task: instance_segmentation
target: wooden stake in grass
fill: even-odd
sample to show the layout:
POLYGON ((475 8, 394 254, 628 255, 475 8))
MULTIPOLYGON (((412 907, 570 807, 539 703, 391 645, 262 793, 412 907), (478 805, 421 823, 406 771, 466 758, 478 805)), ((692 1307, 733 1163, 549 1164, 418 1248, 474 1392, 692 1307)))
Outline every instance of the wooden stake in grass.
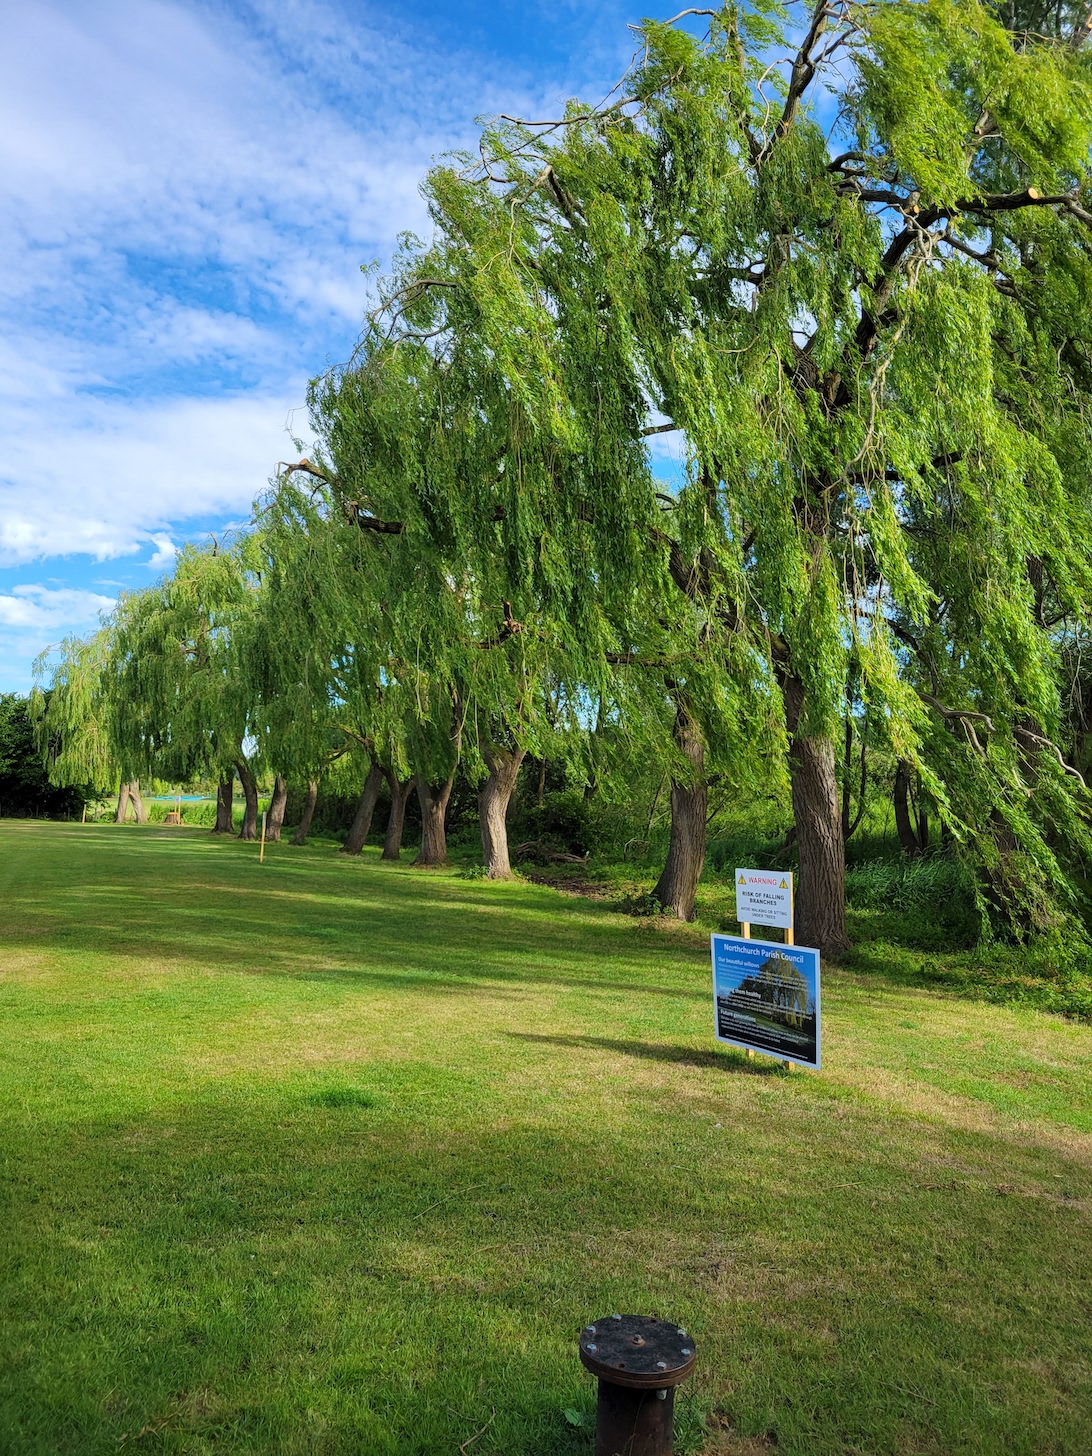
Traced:
MULTIPOLYGON (((794 930, 792 924, 784 931, 784 943, 788 945, 794 945, 794 930)), ((751 928, 749 922, 740 922, 741 938, 751 939, 751 928)), ((782 1065, 786 1071, 791 1071, 794 1065, 792 1061, 784 1060, 782 1065)), ((748 1047, 747 1052, 748 1059, 754 1059, 755 1054, 753 1050, 748 1047)))
MULTIPOLYGON (((746 939, 750 939, 750 922, 740 922, 741 937, 746 939)), ((746 1048, 746 1055, 749 1060, 755 1060, 755 1051, 751 1048, 746 1048)))
POLYGON ((263 811, 262 816, 260 849, 259 862, 264 863, 264 852, 266 833, 266 828, 267 812, 263 811))

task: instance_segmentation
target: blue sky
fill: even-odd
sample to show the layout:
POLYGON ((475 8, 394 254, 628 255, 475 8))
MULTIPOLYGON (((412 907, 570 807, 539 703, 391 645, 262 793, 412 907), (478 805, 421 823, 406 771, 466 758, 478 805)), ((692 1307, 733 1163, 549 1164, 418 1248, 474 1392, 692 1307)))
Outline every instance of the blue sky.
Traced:
POLYGON ((189 0, 29 0, 7 12, 0 73, 0 412, 0 691, 28 689, 34 656, 66 634, 91 630, 121 589, 145 586, 168 568, 178 545, 244 518, 278 461, 292 457, 289 431, 306 437, 306 380, 351 352, 366 299, 360 265, 387 259, 401 230, 427 231, 418 185, 432 157, 474 141, 476 117, 503 110, 544 117, 573 94, 596 100, 618 80, 635 49, 628 23, 657 8, 611 1, 376 5, 335 0, 255 0, 252 4, 189 0))

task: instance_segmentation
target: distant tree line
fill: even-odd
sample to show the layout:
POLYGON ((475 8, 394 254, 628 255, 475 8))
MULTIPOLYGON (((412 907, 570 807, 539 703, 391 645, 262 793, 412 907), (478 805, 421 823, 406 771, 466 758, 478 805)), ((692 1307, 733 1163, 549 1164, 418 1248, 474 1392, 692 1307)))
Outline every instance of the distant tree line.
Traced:
POLYGON ((86 800, 86 786, 56 784, 51 780, 49 760, 41 754, 28 700, 15 694, 0 694, 0 817, 41 818, 67 818, 80 815, 86 800))

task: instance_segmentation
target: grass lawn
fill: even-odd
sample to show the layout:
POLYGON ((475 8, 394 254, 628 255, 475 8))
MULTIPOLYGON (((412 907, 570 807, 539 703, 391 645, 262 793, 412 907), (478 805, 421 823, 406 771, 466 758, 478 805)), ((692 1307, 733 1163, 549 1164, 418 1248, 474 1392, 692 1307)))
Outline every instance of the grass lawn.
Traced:
POLYGON ((364 1453, 567 1456, 590 1452, 594 1388, 575 1356, 580 1325, 617 1309, 684 1321, 698 1341, 698 1374, 680 1402, 680 1450, 708 1453, 1092 1452, 1092 1025, 910 987, 873 955, 867 969, 824 972, 824 1071, 792 1071, 714 1045, 706 938, 696 928, 631 918, 540 886, 482 882, 337 856, 329 845, 267 852, 196 830, 7 822, 0 824, 0 1443, 3 1453, 364 1453))

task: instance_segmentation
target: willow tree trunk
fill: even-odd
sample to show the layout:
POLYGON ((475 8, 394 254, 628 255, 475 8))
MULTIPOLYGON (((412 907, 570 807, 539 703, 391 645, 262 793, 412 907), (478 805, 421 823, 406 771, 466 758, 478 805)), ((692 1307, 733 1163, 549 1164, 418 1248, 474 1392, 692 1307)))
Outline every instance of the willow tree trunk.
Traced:
POLYGON ((506 879, 512 876, 509 855, 506 819, 511 798, 525 754, 523 749, 512 751, 490 746, 483 749, 483 755, 489 774, 479 793, 479 817, 484 861, 489 879, 506 879))
POLYGON ((708 789, 704 771, 704 743, 699 728, 682 706, 678 706, 673 730, 676 744, 693 768, 688 781, 672 779, 671 798, 671 819, 668 854, 663 871, 653 891, 653 896, 666 911, 685 921, 693 920, 697 887, 704 867, 708 789))
POLYGON ((928 836, 927 821, 923 812, 919 817, 919 824, 916 828, 911 817, 909 798, 910 781, 910 766, 900 759, 897 764, 893 790, 894 815, 898 837, 903 851, 911 858, 919 857, 927 847, 928 836))
POLYGON ((216 834, 225 833, 229 834, 233 832, 233 804, 234 770, 230 768, 218 784, 216 818, 212 832, 216 834))
POLYGON ((128 809, 130 794, 130 786, 128 781, 122 780, 120 784, 118 802, 115 819, 115 823, 120 824, 125 822, 128 809))
POLYGON ((369 833, 376 804, 384 779, 384 772, 378 763, 373 762, 369 770, 353 821, 346 839, 341 848, 341 853, 355 855, 360 853, 369 833))
POLYGON ((274 788, 267 820, 267 839, 274 841, 280 841, 287 797, 287 782, 279 775, 275 777, 274 788))
POLYGON ((442 784, 430 784, 418 777, 416 788, 422 816, 422 838, 420 850, 414 862, 418 867, 439 867, 447 864, 445 818, 453 783, 453 775, 442 784))
POLYGON ((319 786, 318 781, 309 780, 300 821, 291 841, 292 846, 300 846, 304 844, 309 832, 315 808, 319 786))
POLYGON ((416 783, 416 778, 412 774, 404 783, 400 783, 396 772, 393 768, 387 770, 387 778, 391 799, 391 806, 385 833, 384 843, 381 860, 396 861, 400 858, 401 845, 407 801, 416 783))
POLYGON ((239 760, 235 765, 243 788, 245 799, 245 807, 242 825, 238 837, 243 840, 254 840, 257 836, 258 802, 257 784, 246 760, 239 760))
POLYGON ((139 824, 148 823, 148 813, 140 794, 139 781, 135 779, 129 783, 129 797, 134 810, 135 822, 139 824))
POLYGON ((801 680, 790 674, 782 682, 787 727, 790 735, 790 777, 799 866, 794 902, 795 940, 800 944, 817 948, 824 956, 839 957, 850 948, 845 918, 845 848, 842 833, 834 744, 829 736, 807 734, 801 730, 805 692, 801 680))

